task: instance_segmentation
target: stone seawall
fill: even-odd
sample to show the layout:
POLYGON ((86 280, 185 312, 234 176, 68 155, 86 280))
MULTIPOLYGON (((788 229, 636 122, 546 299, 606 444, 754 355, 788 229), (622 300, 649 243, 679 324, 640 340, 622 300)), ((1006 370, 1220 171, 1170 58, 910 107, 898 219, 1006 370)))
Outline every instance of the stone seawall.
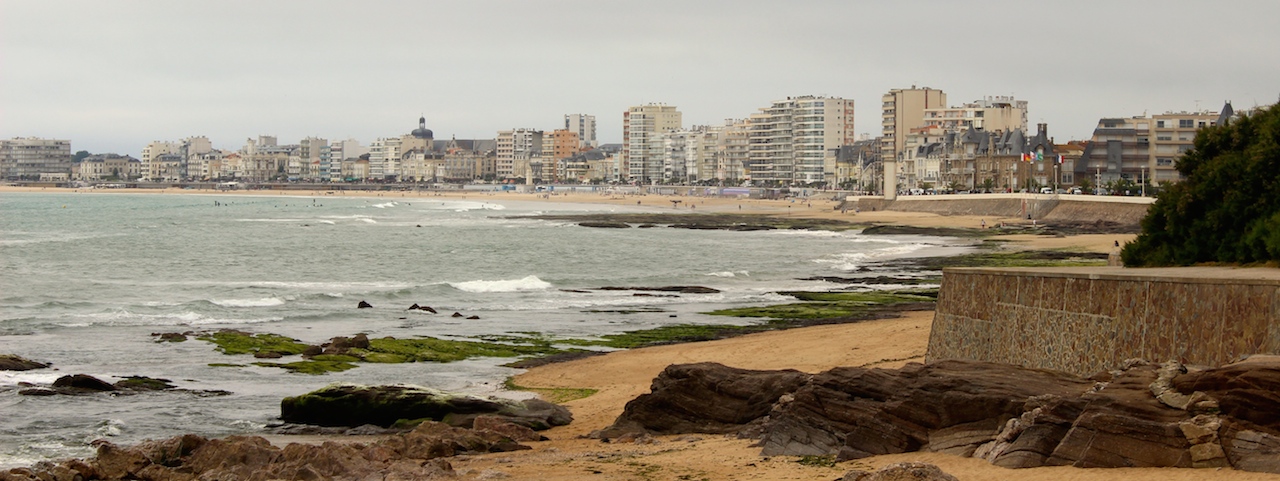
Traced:
POLYGON ((1142 269, 1110 267, 1075 268, 945 268, 925 362, 952 359, 988 361, 1059 370, 1085 376, 1120 367, 1125 359, 1138 358, 1160 362, 1174 359, 1185 364, 1219 366, 1252 354, 1280 354, 1280 269, 1203 267, 1142 269))
POLYGON ((1023 218, 1030 214, 1033 219, 1070 222, 1077 221, 1091 222, 1100 220, 1136 226, 1145 215, 1152 199, 1075 195, 996 194, 971 194, 967 195, 904 196, 890 202, 878 197, 866 197, 858 199, 855 204, 844 205, 840 207, 896 211, 933 213, 941 215, 970 215, 1023 218))

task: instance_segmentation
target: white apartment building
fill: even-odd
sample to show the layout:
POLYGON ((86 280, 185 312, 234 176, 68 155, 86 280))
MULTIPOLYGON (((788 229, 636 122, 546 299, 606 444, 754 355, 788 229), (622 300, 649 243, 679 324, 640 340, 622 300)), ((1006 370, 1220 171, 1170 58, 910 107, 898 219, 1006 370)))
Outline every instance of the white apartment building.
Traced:
POLYGON ((41 178, 42 174, 70 177, 72 166, 70 141, 32 137, 0 140, 0 178, 35 180, 41 178))
POLYGON ((564 116, 564 128, 570 131, 578 134, 578 138, 580 143, 580 147, 585 147, 594 148, 599 146, 597 138, 596 123, 596 119, 594 115, 579 114, 568 114, 564 116))
POLYGON ((746 178, 746 172, 745 167, 749 160, 749 126, 748 119, 727 119, 718 139, 717 150, 720 154, 716 160, 714 177, 718 180, 736 182, 746 178))
POLYGON ((341 141, 334 141, 329 146, 330 156, 329 173, 329 180, 333 182, 339 182, 353 177, 343 170, 342 166, 344 161, 355 160, 364 155, 370 153, 370 149, 361 145, 357 139, 348 139, 341 141))
POLYGON ((370 145, 369 172, 369 178, 375 180, 392 180, 397 177, 399 170, 399 165, 401 141, 401 137, 393 137, 389 138, 379 138, 370 145))
POLYGON ((179 152, 180 144, 175 142, 163 141, 152 141, 143 148, 139 159, 142 164, 142 180, 150 180, 158 178, 159 166, 156 162, 159 156, 167 154, 175 154, 179 152))
POLYGON ((804 184, 824 182, 824 162, 829 150, 853 143, 856 139, 854 128, 854 101, 835 97, 802 96, 776 101, 748 119, 748 157, 747 174, 753 182, 774 182, 804 184))
POLYGON ((664 143, 660 135, 682 129, 682 114, 676 107, 657 103, 630 107, 623 115, 623 147, 620 167, 625 170, 619 174, 630 183, 655 183, 664 177, 664 143))
POLYGON ((517 128, 510 130, 499 131, 497 138, 496 175, 498 179, 511 179, 529 176, 528 167, 530 161, 540 157, 543 143, 543 131, 529 128, 517 128))

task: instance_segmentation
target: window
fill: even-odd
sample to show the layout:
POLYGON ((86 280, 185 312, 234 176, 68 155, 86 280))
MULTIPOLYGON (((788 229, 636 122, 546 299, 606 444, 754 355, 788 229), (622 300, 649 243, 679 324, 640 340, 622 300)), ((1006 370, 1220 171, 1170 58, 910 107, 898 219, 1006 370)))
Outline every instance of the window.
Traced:
POLYGON ((1157 128, 1165 128, 1165 121, 1163 120, 1158 120, 1157 123, 1157 128))
POLYGON ((1194 119, 1179 119, 1179 128, 1194 128, 1194 119))
POLYGON ((1168 167, 1173 166, 1173 158, 1157 158, 1156 163, 1157 167, 1168 167))

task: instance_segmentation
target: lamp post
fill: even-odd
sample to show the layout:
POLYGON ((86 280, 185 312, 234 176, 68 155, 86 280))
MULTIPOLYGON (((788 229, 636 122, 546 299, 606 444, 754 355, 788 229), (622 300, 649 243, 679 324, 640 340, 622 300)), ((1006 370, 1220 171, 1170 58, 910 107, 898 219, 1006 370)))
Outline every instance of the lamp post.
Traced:
POLYGON ((1141 183, 1141 196, 1145 198, 1145 171, 1147 167, 1145 165, 1141 167, 1140 181, 1141 183))

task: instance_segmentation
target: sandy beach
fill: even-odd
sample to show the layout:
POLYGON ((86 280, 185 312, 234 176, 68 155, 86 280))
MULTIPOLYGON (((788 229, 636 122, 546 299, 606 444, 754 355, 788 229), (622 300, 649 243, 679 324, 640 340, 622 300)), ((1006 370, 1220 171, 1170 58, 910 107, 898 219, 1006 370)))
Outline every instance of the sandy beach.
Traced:
MULTIPOLYGON (((870 469, 908 460, 934 463, 962 480, 1191 480, 1195 479, 1278 480, 1280 476, 1224 470, 1134 469, 1091 470, 1063 467, 1010 470, 990 465, 984 461, 932 453, 918 453, 875 457, 831 466, 802 465, 795 456, 761 457, 750 441, 711 435, 663 436, 654 444, 616 444, 582 437, 609 425, 622 411, 626 402, 648 391, 653 378, 669 364, 710 361, 747 369, 793 369, 814 373, 839 366, 897 367, 924 359, 933 312, 910 312, 899 318, 760 333, 722 340, 636 349, 530 369, 513 380, 516 385, 532 388, 597 389, 594 395, 565 403, 576 419, 572 424, 543 432, 551 440, 531 443, 533 450, 452 458, 451 463, 462 479, 521 479, 566 480, 587 479, 708 480, 751 479, 835 479, 852 469, 870 469)), ((365 192, 344 194, 357 197, 402 198, 445 197, 499 202, 504 200, 629 205, 689 212, 738 212, 755 214, 830 218, 859 223, 965 228, 1024 222, 1016 219, 951 216, 906 212, 839 212, 834 200, 816 197, 808 201, 759 200, 662 196, 611 196, 587 193, 549 194, 454 192, 365 192)), ((1049 249, 1107 252, 1134 236, 1109 234, 1058 237, 1029 235, 998 236, 1012 248, 1049 249)), ((107 190, 79 191, 61 189, 86 195, 107 195, 143 192, 156 195, 344 195, 302 191, 279 191, 107 190)), ((0 187, 0 192, 49 192, 55 189, 0 187)), ((285 436, 272 439, 279 443, 305 440, 285 436)))

